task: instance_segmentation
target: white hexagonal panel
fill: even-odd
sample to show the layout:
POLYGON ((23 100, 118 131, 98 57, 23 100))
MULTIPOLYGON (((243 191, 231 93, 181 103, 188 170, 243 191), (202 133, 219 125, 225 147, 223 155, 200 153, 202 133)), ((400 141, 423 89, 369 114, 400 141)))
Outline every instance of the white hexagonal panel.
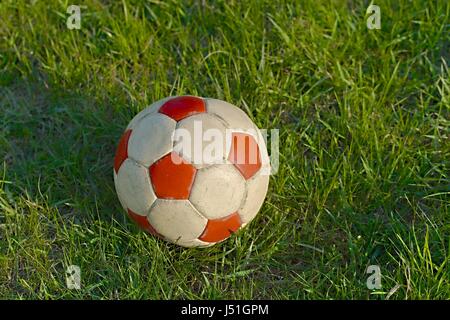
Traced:
POLYGON ((246 181, 247 185, 247 194, 242 206, 238 211, 242 222, 242 226, 244 226, 250 222, 258 213, 263 203, 267 193, 269 181, 269 175, 265 175, 259 172, 250 179, 246 181))
POLYGON ((244 111, 233 105, 227 102, 217 99, 207 98, 205 100, 206 104, 207 112, 212 114, 221 119, 226 123, 227 123, 229 128, 234 129, 238 129, 245 130, 253 128, 254 124, 244 111))
POLYGON ((192 203, 199 211, 203 215, 209 219, 216 219, 225 217, 238 210, 246 192, 245 180, 233 165, 229 164, 221 164, 199 169, 194 182, 189 199, 192 203))
POLYGON ((149 166, 172 150, 172 135, 175 129, 176 122, 170 118, 160 113, 148 114, 137 123, 130 137, 128 145, 128 156, 140 163, 148 167, 149 166))
POLYGON ((188 200, 173 200, 157 199, 154 205, 151 209, 148 218, 151 224, 157 231, 159 233, 172 242, 182 245, 191 243, 201 235, 207 223, 207 219, 198 212, 188 200))
POLYGON ((156 199, 155 195, 152 188, 147 168, 128 158, 123 162, 115 179, 115 187, 121 203, 125 210, 129 209, 140 215, 146 215, 151 206, 156 199))
POLYGON ((175 151, 199 169, 213 164, 224 163, 229 151, 230 145, 227 145, 227 133, 225 125, 221 120, 206 113, 188 117, 180 121, 177 125, 174 136, 174 151, 175 151))
POLYGON ((157 101, 153 103, 149 106, 139 112, 130 122, 127 127, 127 129, 134 129, 140 120, 149 114, 155 113, 158 112, 159 108, 167 101, 173 98, 173 96, 170 96, 157 101))
MULTIPOLYGON (((127 207, 121 195, 117 192, 116 192, 120 203, 124 210, 127 211, 128 208, 127 207)), ((113 170, 114 182, 116 190, 118 189, 118 185, 117 177, 118 177, 115 171, 116 170, 113 170)))
POLYGON ((180 240, 175 243, 181 246, 190 248, 191 247, 208 247, 213 245, 216 243, 210 243, 202 241, 198 239, 193 239, 195 240, 186 241, 180 240))

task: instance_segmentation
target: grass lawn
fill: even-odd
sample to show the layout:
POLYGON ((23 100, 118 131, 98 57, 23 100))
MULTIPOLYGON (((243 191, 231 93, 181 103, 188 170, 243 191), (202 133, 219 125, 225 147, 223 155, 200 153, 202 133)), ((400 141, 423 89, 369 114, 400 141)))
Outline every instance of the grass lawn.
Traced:
POLYGON ((318 0, 282 1, 81 1, 81 30, 66 28, 68 1, 0 1, 0 298, 177 299, 181 298, 222 299, 450 299, 450 53, 450 1, 378 0, 381 11, 381 30, 369 30, 366 25, 368 1, 318 0), (227 100, 245 110, 260 128, 280 129, 280 169, 271 179, 268 196, 260 213, 248 227, 221 244, 205 249, 183 249, 154 238, 139 230, 124 214, 115 193, 111 168, 117 141, 131 118, 150 103, 166 96, 190 94, 227 100), (81 290, 67 290, 65 279, 66 267, 73 264, 81 267, 81 290), (367 289, 367 266, 379 265, 382 277, 380 289, 367 289))

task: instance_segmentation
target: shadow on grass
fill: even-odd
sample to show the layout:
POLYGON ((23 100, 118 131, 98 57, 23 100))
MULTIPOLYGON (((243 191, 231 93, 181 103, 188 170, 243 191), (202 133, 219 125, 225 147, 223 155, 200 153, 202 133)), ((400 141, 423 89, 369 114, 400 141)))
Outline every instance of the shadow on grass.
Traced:
POLYGON ((0 155, 4 160, 6 171, 6 180, 12 183, 5 186, 12 195, 25 194, 31 199, 43 196, 50 205, 57 207, 63 217, 70 217, 78 222, 93 214, 108 222, 113 218, 123 220, 124 215, 115 194, 112 173, 112 164, 117 141, 128 121, 107 105, 97 105, 87 96, 60 93, 57 89, 47 88, 42 82, 35 82, 17 82, 7 87, 0 88, 1 123, 0 140, 0 155))

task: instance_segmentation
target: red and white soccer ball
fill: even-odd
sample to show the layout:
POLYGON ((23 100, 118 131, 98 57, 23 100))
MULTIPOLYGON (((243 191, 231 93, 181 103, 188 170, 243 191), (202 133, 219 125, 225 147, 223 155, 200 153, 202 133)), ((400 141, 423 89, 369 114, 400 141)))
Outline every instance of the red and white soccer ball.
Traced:
POLYGON ((142 111, 133 118, 120 140, 114 160, 114 181, 119 200, 130 217, 142 228, 152 234, 185 247, 207 246, 223 241, 254 218, 263 204, 268 189, 270 164, 264 139, 261 132, 245 113, 235 106, 221 100, 191 96, 167 97, 154 103, 142 111))

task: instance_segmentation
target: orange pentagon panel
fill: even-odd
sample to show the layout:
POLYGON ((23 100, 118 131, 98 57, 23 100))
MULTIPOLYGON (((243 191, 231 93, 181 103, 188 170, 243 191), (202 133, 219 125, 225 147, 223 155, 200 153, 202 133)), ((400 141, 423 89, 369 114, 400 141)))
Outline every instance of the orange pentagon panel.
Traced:
POLYGON ((168 116, 176 121, 178 121, 182 119, 195 114, 202 113, 206 112, 206 107, 204 102, 202 98, 197 97, 193 96, 181 96, 172 99, 164 103, 159 110, 159 112, 168 116))
POLYGON ((233 233, 237 231, 241 225, 241 220, 237 212, 236 212, 226 217, 217 219, 210 219, 207 224, 202 234, 199 238, 199 240, 207 242, 218 242, 223 240, 229 237, 233 233))
POLYGON ((128 155, 128 143, 132 130, 126 130, 120 139, 116 152, 114 160, 114 167, 116 174, 118 173, 119 169, 123 162, 127 159, 128 155))
POLYGON ((241 133, 236 133, 236 132, 232 134, 231 141, 231 147, 228 159, 239 171, 243 176, 247 180, 251 178, 260 169, 262 165, 260 152, 258 144, 252 135, 241 133))
POLYGON ((159 236, 160 237, 159 233, 155 230, 148 220, 146 216, 142 216, 135 213, 132 210, 128 209, 127 211, 130 218, 141 228, 151 234, 155 236, 159 236))
POLYGON ((197 169, 180 157, 177 153, 172 152, 159 160, 149 168, 150 176, 155 193, 158 198, 167 199, 174 199, 181 200, 188 199, 197 169))

